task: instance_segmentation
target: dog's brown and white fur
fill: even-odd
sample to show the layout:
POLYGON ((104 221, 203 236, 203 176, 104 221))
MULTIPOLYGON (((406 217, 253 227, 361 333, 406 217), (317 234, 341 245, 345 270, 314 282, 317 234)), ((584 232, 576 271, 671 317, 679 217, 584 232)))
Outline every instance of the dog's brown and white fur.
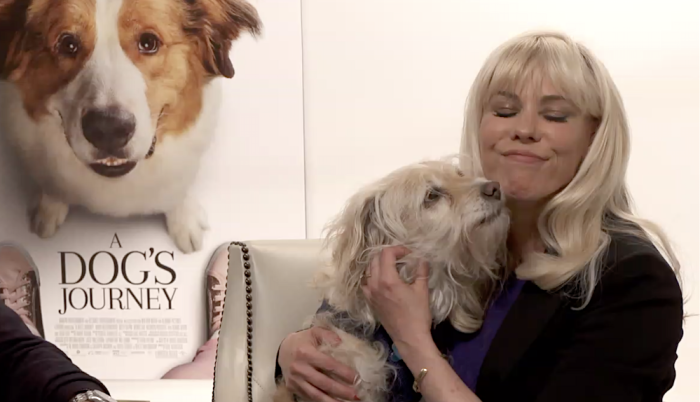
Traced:
POLYGON ((196 176, 201 158, 211 140, 217 120, 220 92, 217 77, 233 78, 234 70, 229 55, 232 43, 244 32, 258 33, 261 25, 256 9, 244 0, 0 0, 0 121, 5 135, 41 190, 31 211, 31 230, 41 237, 53 236, 65 220, 71 205, 80 205, 95 213, 116 217, 165 213, 168 231, 183 253, 199 250, 207 227, 206 216, 189 190, 196 176))
MULTIPOLYGON (((430 304, 434 326, 448 319, 459 332, 473 332, 480 328, 487 301, 498 282, 505 257, 505 242, 509 225, 509 218, 497 183, 465 175, 450 161, 430 161, 404 167, 362 190, 350 199, 345 209, 329 227, 327 243, 332 255, 331 272, 323 273, 316 285, 324 287, 325 298, 334 311, 317 314, 312 319, 312 324, 334 330, 342 340, 340 346, 321 345, 322 351, 355 369, 360 374, 356 392, 363 402, 384 402, 392 380, 393 366, 387 362, 388 352, 380 343, 373 342, 372 336, 379 324, 361 289, 362 278, 372 257, 385 246, 403 245, 413 251, 397 264, 400 277, 409 284, 414 280, 418 260, 426 260, 431 267, 429 276, 430 304)), ((292 394, 284 384, 279 384, 274 402, 289 402, 292 394)))

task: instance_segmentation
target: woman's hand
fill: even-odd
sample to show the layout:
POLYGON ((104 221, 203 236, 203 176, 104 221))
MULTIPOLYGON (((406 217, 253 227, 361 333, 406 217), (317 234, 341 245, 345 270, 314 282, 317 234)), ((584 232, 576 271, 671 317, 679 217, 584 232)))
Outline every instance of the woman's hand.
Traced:
POLYGON ((454 401, 479 402, 478 398, 467 387, 443 357, 432 339, 431 333, 432 321, 428 286, 427 282, 429 270, 427 263, 422 262, 417 271, 416 278, 413 284, 406 284, 400 277, 396 268, 396 261, 411 252, 403 247, 392 247, 385 249, 372 261, 363 286, 363 291, 378 318, 396 346, 404 362, 415 377, 423 369, 427 369, 427 374, 420 384, 423 400, 431 402, 454 401))
POLYGON ((323 341, 327 342, 334 346, 340 344, 340 338, 333 332, 322 328, 312 327, 312 328, 291 334, 285 338, 280 346, 279 355, 279 362, 287 388, 294 393, 316 402, 337 402, 337 399, 352 400, 359 400, 352 385, 356 376, 356 371, 317 350, 323 341), (330 373, 344 382, 339 382, 330 377, 330 373))
POLYGON ((427 263, 422 262, 418 268, 414 283, 408 284, 401 279, 396 268, 395 262, 411 252, 403 247, 391 247, 385 249, 371 261, 369 270, 366 274, 365 283, 362 288, 364 293, 368 300, 370 305, 394 343, 399 349, 419 347, 425 345, 433 344, 431 333, 432 319, 429 303, 429 293, 427 281, 429 270, 427 263))

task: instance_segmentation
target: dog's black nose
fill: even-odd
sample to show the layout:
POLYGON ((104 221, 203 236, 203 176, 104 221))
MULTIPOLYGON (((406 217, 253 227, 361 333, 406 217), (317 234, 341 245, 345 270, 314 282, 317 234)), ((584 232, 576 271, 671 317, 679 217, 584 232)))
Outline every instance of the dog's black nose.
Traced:
POLYGON ((83 134, 87 140, 97 148, 108 153, 118 151, 124 147, 134 135, 136 125, 134 115, 121 109, 114 107, 109 108, 91 109, 86 111, 81 121, 83 134))
POLYGON ((481 193, 485 198, 489 199, 500 200, 501 198, 501 192, 499 183, 494 181, 490 181, 481 185, 481 193))

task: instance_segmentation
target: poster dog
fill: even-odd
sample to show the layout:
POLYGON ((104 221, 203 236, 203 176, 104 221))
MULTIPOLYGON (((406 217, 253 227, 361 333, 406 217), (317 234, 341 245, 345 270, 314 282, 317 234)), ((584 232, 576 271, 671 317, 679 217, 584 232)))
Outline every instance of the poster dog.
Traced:
POLYGON ((41 192, 29 206, 31 231, 44 239, 53 236, 64 222, 71 206, 82 206, 95 213, 119 218, 140 215, 164 214, 168 233, 184 254, 199 250, 208 227, 206 214, 189 190, 195 179, 202 156, 212 139, 217 119, 220 96, 219 77, 233 78, 234 70, 229 53, 233 42, 245 32, 255 35, 262 29, 257 10, 244 0, 0 0, 0 130, 41 192))
MULTIPOLYGON (((412 251, 397 263, 400 278, 409 283, 415 280, 419 260, 427 261, 430 267, 427 280, 430 293, 430 305, 434 326, 448 319, 455 329, 469 334, 481 328, 487 300, 497 285, 506 256, 505 247, 509 224, 509 218, 498 183, 463 174, 456 165, 445 161, 430 161, 404 167, 360 191, 349 200, 343 212, 330 224, 326 240, 331 252, 331 271, 321 273, 314 284, 323 290, 329 310, 318 313, 311 318, 311 324, 333 330, 341 339, 339 346, 321 345, 320 350, 357 371, 358 377, 355 385, 358 397, 364 402, 383 402, 387 400, 395 368, 387 359, 391 350, 373 337, 379 324, 361 288, 371 260, 385 247, 401 245, 412 251)), ((293 402, 295 396, 282 381, 273 396, 273 402, 293 402)), ((298 396, 296 401, 306 401, 298 396)))

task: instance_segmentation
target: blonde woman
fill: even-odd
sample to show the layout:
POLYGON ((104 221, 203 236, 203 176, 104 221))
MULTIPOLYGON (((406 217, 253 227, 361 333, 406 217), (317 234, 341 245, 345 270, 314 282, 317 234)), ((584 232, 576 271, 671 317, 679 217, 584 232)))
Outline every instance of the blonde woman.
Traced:
MULTIPOLYGON (((509 246, 512 274, 497 295, 490 300, 481 331, 470 335, 460 334, 447 324, 432 328, 425 280, 409 285, 400 281, 394 265, 402 249, 388 249, 371 265, 364 291, 382 324, 381 330, 392 340, 399 374, 393 388, 395 400, 439 402, 445 401, 568 401, 660 401, 675 380, 676 350, 682 336, 683 302, 678 278, 678 263, 660 228, 632 214, 625 178, 630 146, 628 128, 621 98, 606 68, 584 47, 559 32, 544 32, 521 35, 502 45, 489 57, 473 84, 466 108, 462 152, 473 156, 470 168, 501 184, 512 218, 509 246)), ((278 375, 294 392, 319 402, 357 399, 353 387, 355 372, 315 350, 321 338, 332 340, 334 335, 317 327, 289 335, 280 346, 278 375), (346 382, 330 379, 328 372, 346 382)))

